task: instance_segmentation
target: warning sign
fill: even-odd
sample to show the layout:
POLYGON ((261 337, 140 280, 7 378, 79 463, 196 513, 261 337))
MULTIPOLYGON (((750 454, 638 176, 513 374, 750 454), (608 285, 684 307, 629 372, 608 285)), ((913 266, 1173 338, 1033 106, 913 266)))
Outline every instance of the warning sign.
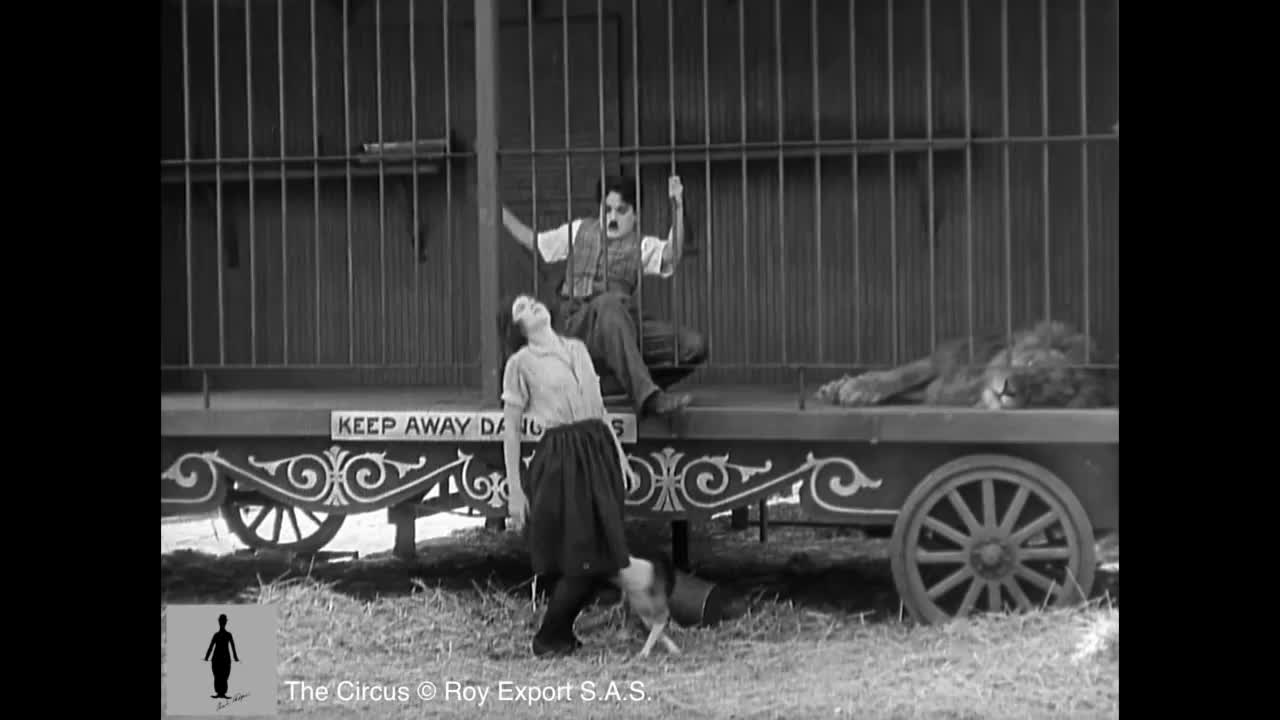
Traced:
MULTIPOLYGON (((331 438, 336 441, 492 442, 502 442, 506 426, 503 412, 436 411, 432 412, 410 411, 332 411, 331 416, 331 438)), ((606 415, 607 422, 623 443, 634 443, 636 439, 636 417, 631 414, 611 414, 606 415)), ((521 436, 523 442, 538 442, 546 430, 535 420, 527 417, 522 420, 521 436)))

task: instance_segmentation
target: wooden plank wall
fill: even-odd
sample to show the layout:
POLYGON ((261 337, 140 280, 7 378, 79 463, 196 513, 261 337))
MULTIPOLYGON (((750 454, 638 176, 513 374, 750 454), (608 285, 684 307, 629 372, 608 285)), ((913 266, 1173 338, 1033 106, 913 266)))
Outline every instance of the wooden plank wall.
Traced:
MULTIPOLYGON (((811 158, 750 160, 732 161, 711 164, 710 195, 703 161, 678 163, 695 227, 695 249, 674 281, 648 281, 643 300, 646 312, 677 318, 706 332, 717 368, 699 374, 705 382, 781 381, 782 374, 735 367, 786 362, 885 364, 926 353, 932 340, 1049 316, 1084 325, 1086 297, 1090 331, 1112 351, 1118 351, 1118 143, 1058 142, 1048 151, 1048 221, 1045 217, 1044 156, 1039 145, 1017 143, 1009 151, 1007 220, 1001 147, 974 144, 967 193, 965 153, 934 153, 934 220, 931 244, 925 154, 903 153, 895 159, 892 207, 887 155, 860 155, 855 179, 850 156, 825 156, 817 170, 811 158), (1087 233, 1081 166, 1088 159, 1087 233)), ((703 2, 674 2, 669 71, 666 2, 639 2, 637 64, 632 64, 632 2, 603 2, 604 22, 596 24, 597 1, 571 2, 562 24, 562 2, 537 2, 531 67, 523 0, 503 4, 501 145, 514 152, 530 147, 530 116, 538 148, 565 144, 564 56, 569 57, 569 142, 574 148, 657 143, 688 143, 742 141, 769 141, 788 140, 867 138, 889 138, 889 17, 886 0, 858 0, 852 20, 846 0, 817 0, 817 128, 814 121, 813 4, 781 2, 781 105, 773 1, 708 0, 707 79, 703 74, 703 2), (746 31, 739 49, 739 8, 746 31)), ((477 372, 434 367, 475 362, 479 333, 494 326, 475 313, 472 172, 462 157, 450 173, 420 177, 418 199, 426 259, 414 261, 411 191, 405 178, 388 178, 380 196, 377 178, 352 181, 350 265, 346 180, 321 181, 318 225, 311 181, 288 181, 287 243, 282 240, 280 183, 257 181, 251 270, 247 186, 222 186, 223 245, 239 248, 238 265, 218 261, 213 186, 193 187, 191 237, 196 361, 219 362, 218 273, 221 265, 225 361, 268 363, 297 363, 418 363, 423 370, 345 374, 273 373, 269 382, 477 382, 477 372)), ((289 0, 284 17, 284 150, 308 156, 317 130, 322 154, 378 139, 374 2, 352 2, 348 28, 351 128, 344 128, 341 2, 316 1, 317 127, 311 121, 310 2, 289 0)), ((1009 1, 1009 133, 1016 136, 1081 133, 1080 2, 1047 2, 1048 114, 1042 112, 1040 4, 1009 1)), ((449 99, 445 104, 442 6, 438 1, 415 4, 418 136, 437 139, 451 130, 467 147, 474 136, 473 51, 470 3, 449 3, 449 99)), ((893 2, 893 135, 900 139, 926 136, 925 2, 893 2)), ((186 235, 183 185, 162 186, 162 364, 187 362, 186 235)), ((937 138, 965 135, 961 2, 933 0, 931 33, 932 131, 937 138)), ((1000 2, 970 0, 970 135, 980 138, 1002 135, 1000 2)), ((1087 133, 1106 133, 1118 120, 1116 0, 1086 0, 1087 133)), ((560 155, 537 160, 537 217, 540 230, 592 211, 594 184, 602 171, 615 172, 628 158, 590 153, 574 156, 568 178, 560 155)), ((276 5, 252 3, 253 152, 274 156, 281 151, 276 5)), ((222 2, 219 16, 222 156, 248 153, 244 3, 222 2)), ((383 0, 381 20, 384 140, 410 137, 408 1, 383 0)), ((214 157, 212 3, 190 0, 192 155, 214 157)), ((183 155, 181 31, 177 1, 162 2, 162 159, 183 155)), ((641 225, 650 233, 667 231, 666 163, 644 166, 641 225)), ((528 157, 505 155, 503 199, 528 222, 534 216, 528 157)), ((501 286, 507 293, 532 286, 532 265, 506 237, 501 286)))

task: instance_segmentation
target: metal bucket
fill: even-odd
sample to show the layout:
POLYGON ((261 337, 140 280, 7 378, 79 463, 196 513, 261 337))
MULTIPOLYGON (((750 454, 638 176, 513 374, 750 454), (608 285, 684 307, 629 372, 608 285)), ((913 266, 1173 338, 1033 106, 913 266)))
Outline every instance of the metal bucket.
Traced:
POLYGON ((677 570, 675 574, 675 582, 670 600, 670 607, 673 620, 683 627, 710 626, 737 615, 737 603, 732 600, 725 591, 714 584, 687 573, 677 570))

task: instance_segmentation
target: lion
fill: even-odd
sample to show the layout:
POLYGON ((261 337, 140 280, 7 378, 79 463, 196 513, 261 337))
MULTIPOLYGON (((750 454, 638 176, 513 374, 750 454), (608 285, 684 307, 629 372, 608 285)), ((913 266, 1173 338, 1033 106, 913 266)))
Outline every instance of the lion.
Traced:
POLYGON ((844 376, 821 386, 814 396, 817 401, 843 406, 869 406, 895 404, 918 404, 1007 410, 1029 408, 1092 408, 1118 404, 1118 385, 1108 387, 1108 381, 1098 371, 1084 367, 1087 347, 1096 350, 1097 345, 1065 323, 1047 320, 1029 329, 1018 330, 1012 336, 992 334, 979 337, 953 340, 940 344, 931 355, 891 369, 844 376))

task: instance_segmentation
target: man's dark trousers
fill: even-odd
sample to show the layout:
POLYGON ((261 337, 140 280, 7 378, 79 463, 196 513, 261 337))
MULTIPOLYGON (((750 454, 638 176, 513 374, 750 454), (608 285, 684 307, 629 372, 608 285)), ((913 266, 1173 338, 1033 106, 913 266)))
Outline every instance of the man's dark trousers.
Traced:
POLYGON ((597 363, 603 362, 612 378, 602 376, 602 391, 606 396, 621 391, 628 394, 636 410, 641 412, 646 401, 654 392, 665 389, 692 373, 706 358, 706 346, 701 334, 686 328, 675 328, 673 324, 646 317, 641 320, 631 297, 619 292, 605 292, 588 299, 562 300, 560 308, 561 332, 583 340, 597 363), (643 340, 637 330, 638 321, 643 329, 643 340))

